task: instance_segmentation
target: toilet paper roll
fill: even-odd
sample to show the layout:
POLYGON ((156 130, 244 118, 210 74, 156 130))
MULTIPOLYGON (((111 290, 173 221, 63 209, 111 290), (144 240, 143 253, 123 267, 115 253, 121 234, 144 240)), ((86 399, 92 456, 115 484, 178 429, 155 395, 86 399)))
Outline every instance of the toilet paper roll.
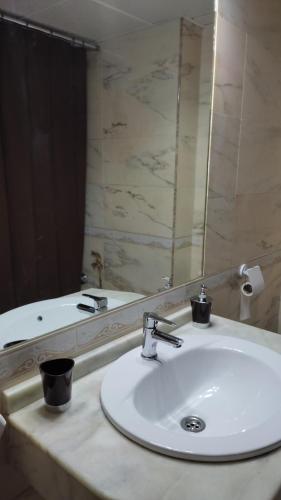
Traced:
POLYGON ((260 294, 263 290, 265 286, 263 277, 262 272, 260 266, 254 266, 256 267, 249 268, 244 271, 244 273, 248 279, 241 285, 240 289, 241 293, 240 312, 240 320, 242 321, 251 318, 251 304, 252 298, 260 294))
POLYGON ((3 416, 1 414, 0 417, 0 439, 4 431, 6 424, 6 422, 3 416))

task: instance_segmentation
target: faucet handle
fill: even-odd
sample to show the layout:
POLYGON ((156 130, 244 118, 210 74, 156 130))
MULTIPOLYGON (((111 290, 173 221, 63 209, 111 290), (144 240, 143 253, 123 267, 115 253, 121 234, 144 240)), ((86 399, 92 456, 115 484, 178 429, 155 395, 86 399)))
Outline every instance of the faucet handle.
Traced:
POLYGON ((160 316, 156 313, 150 312, 145 312, 143 315, 143 323, 145 328, 155 328, 158 322, 159 322, 172 326, 176 326, 176 323, 173 322, 165 318, 160 316))

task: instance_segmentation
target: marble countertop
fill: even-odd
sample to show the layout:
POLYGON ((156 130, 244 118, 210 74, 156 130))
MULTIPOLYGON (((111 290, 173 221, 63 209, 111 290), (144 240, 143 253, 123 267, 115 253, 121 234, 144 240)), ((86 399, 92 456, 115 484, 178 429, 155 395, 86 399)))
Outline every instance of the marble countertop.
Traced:
MULTIPOLYGON (((112 426, 105 417, 100 407, 99 394, 101 384, 109 364, 76 381, 73 386, 73 400, 71 408, 64 414, 58 415, 48 413, 40 399, 9 416, 10 432, 10 452, 11 460, 22 469, 33 485, 48 500, 84 500, 93 499, 136 500, 275 500, 281 497, 281 449, 255 459, 229 463, 213 464, 193 462, 167 457, 148 450, 127 439, 112 426)), ((217 334, 240 337, 272 348, 281 353, 281 336, 214 316, 213 321, 218 328, 217 334)), ((188 331, 194 333, 193 327, 189 325, 188 331)), ((181 327, 176 333, 183 335, 181 327)), ((198 335, 202 334, 200 330, 196 330, 198 335)))

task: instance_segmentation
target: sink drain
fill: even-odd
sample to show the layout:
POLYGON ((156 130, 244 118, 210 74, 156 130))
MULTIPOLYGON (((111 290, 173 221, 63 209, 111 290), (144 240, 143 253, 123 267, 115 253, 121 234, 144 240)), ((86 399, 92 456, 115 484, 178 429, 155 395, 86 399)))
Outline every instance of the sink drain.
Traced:
POLYGON ((181 427, 186 431, 196 433, 200 432, 204 430, 206 426, 205 422, 200 418, 196 416, 187 416, 182 419, 180 423, 181 427))

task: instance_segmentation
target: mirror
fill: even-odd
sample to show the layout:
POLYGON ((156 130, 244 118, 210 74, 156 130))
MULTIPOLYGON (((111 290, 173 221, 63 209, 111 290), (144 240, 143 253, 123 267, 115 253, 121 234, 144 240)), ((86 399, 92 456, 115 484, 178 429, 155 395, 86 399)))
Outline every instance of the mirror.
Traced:
POLYGON ((214 22, 213 0, 169 0, 165 2, 128 0, 82 1, 34 0, 30 2, 0 0, 2 15, 0 23, 0 63, 3 76, 0 89, 0 198, 1 208, 0 229, 3 240, 1 273, 3 277, 0 306, 1 348, 21 340, 25 340, 194 279, 202 276, 205 209, 212 85, 214 22))

